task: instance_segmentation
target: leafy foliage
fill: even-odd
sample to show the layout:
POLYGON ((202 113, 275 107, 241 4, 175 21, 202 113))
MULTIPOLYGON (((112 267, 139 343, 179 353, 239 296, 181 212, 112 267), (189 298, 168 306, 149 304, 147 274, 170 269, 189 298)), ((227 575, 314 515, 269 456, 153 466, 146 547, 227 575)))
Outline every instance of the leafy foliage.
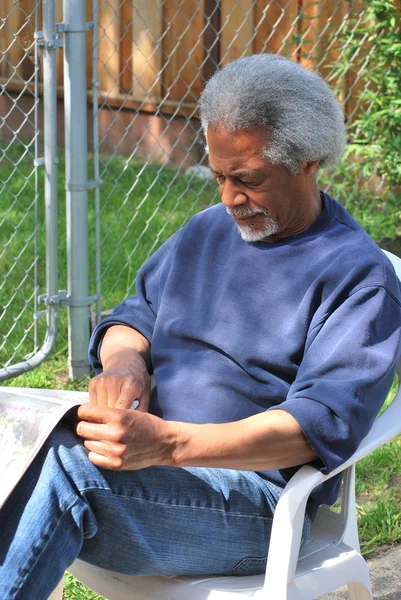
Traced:
POLYGON ((338 81, 348 77, 351 71, 358 74, 356 89, 360 90, 357 98, 359 109, 349 128, 350 141, 346 153, 332 184, 339 198, 375 239, 386 237, 394 238, 400 234, 401 158, 401 30, 400 23, 401 11, 397 0, 365 0, 363 15, 359 14, 346 22, 339 43, 342 49, 332 75, 332 79, 338 81))

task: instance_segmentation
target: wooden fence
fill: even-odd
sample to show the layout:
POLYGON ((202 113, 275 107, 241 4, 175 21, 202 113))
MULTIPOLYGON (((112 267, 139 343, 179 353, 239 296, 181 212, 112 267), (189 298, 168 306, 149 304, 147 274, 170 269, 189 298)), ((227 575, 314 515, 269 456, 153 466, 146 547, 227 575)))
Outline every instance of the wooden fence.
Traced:
MULTIPOLYGON (((341 50, 337 41, 338 34, 345 19, 358 13, 362 8, 361 0, 230 0, 109 0, 100 2, 98 20, 100 101, 111 106, 120 106, 152 112, 158 109, 166 114, 178 108, 179 114, 192 114, 205 81, 214 71, 217 64, 222 64, 241 56, 262 52, 279 52, 301 62, 309 68, 317 68, 326 77, 330 71, 330 66, 341 50)), ((19 91, 33 74, 33 20, 35 0, 2 0, 3 27, 0 31, 0 50, 4 57, 0 64, 0 80, 10 91, 19 91)), ((340 96, 346 101, 346 109, 350 110, 354 101, 357 75, 351 70, 341 85, 340 96)), ((91 51, 92 35, 87 36, 87 80, 89 93, 92 77, 91 51)), ((57 79, 62 95, 62 52, 58 50, 57 79)), ((56 20, 62 22, 62 0, 56 0, 56 20)), ((87 19, 91 20, 91 1, 87 1, 87 19)))

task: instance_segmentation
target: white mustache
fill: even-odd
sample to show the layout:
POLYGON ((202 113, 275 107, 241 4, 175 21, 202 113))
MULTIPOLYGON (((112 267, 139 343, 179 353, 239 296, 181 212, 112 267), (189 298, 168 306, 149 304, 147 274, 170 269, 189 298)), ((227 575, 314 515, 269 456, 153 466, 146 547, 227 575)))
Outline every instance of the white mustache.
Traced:
POLYGON ((237 217, 240 218, 254 216, 258 214, 262 214, 265 216, 269 217, 269 214, 267 210, 259 209, 234 208, 226 207, 226 210, 229 215, 233 217, 237 217))

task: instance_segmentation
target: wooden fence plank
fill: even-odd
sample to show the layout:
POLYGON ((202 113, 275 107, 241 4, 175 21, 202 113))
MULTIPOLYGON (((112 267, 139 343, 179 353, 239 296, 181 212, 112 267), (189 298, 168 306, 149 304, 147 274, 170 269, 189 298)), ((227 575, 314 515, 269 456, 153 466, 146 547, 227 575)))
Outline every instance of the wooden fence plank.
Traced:
POLYGON ((335 52, 338 48, 335 37, 342 19, 344 4, 343 0, 325 0, 323 3, 318 0, 303 0, 301 14, 301 33, 300 62, 307 68, 313 70, 318 68, 323 75, 327 75, 334 58, 335 52))
POLYGON ((204 81, 206 81, 215 73, 220 61, 220 38, 219 33, 221 25, 221 21, 220 0, 204 0, 204 19, 205 29, 203 37, 204 56, 203 77, 204 81))
POLYGON ((255 13, 254 20, 256 33, 254 43, 254 49, 255 53, 266 52, 278 53, 297 61, 298 36, 299 22, 299 7, 298 0, 290 0, 286 3, 285 0, 257 0, 255 6, 255 13))
POLYGON ((339 100, 344 103, 346 92, 347 84, 345 76, 341 80, 331 78, 335 62, 340 56, 342 49, 342 42, 339 36, 339 31, 349 5, 348 0, 326 0, 322 3, 316 0, 305 0, 302 8, 301 21, 302 43, 300 51, 300 63, 310 70, 318 70, 334 89, 339 100))
POLYGON ((159 101, 161 97, 162 43, 161 39, 163 30, 162 0, 134 0, 134 16, 132 30, 132 58, 131 65, 133 78, 132 87, 135 100, 159 101))
POLYGON ((13 77, 16 72, 16 68, 23 56, 24 52, 17 34, 20 27, 23 16, 18 5, 12 0, 3 0, 2 14, 3 20, 0 30, 0 52, 7 58, 0 61, 0 76, 13 77))
POLYGON ((121 4, 120 10, 121 28, 120 59, 120 90, 125 93, 132 93, 133 81, 133 75, 131 66, 133 50, 133 23, 134 11, 132 1, 126 1, 121 4))
POLYGON ((350 4, 347 0, 325 0, 321 7, 318 17, 318 26, 315 32, 315 40, 312 52, 312 57, 315 69, 316 67, 324 78, 328 78, 333 70, 334 63, 340 55, 343 47, 343 40, 340 33, 342 22, 345 17, 350 4))
POLYGON ((99 6, 99 27, 98 31, 99 39, 99 45, 98 49, 99 57, 99 74, 100 90, 102 94, 108 95, 112 96, 119 93, 120 59, 120 39, 121 35, 120 31, 121 25, 120 18, 120 4, 119 0, 106 0, 99 6))
POLYGON ((184 99, 189 101, 198 99, 203 86, 202 77, 202 65, 204 53, 202 42, 202 34, 204 27, 203 3, 196 0, 166 0, 164 7, 164 19, 165 29, 163 41, 163 59, 165 67, 163 73, 163 95, 166 94, 170 100, 177 100, 184 99))
MULTIPOLYGON (((61 49, 56 49, 57 79, 56 77, 57 85, 63 85, 64 60, 64 51, 61 49)), ((63 22, 63 0, 55 0, 55 18, 57 24, 63 22)))
POLYGON ((302 65, 308 69, 314 70, 314 53, 316 49, 316 43, 318 39, 319 23, 319 18, 320 4, 319 0, 301 0, 300 28, 301 40, 299 60, 302 65))
POLYGON ((29 80, 34 72, 34 38, 35 24, 36 0, 20 0, 21 16, 20 28, 18 36, 19 43, 23 46, 23 51, 24 57, 18 71, 24 80, 29 80))
MULTIPOLYGON (((87 87, 91 89, 92 83, 92 53, 93 35, 93 31, 89 30, 86 34, 86 73, 87 87)), ((87 22, 93 21, 92 6, 92 2, 87 0, 85 8, 87 22)))
POLYGON ((19 3, 14 2, 12 10, 7 17, 7 26, 10 31, 14 33, 15 37, 12 44, 9 49, 9 59, 15 69, 20 68, 19 65, 24 55, 23 43, 20 32, 24 20, 24 16, 19 6, 19 3))
MULTIPOLYGON (((359 46, 357 53, 357 59, 358 67, 351 64, 347 74, 346 112, 348 119, 353 120, 358 109, 359 103, 359 97, 365 86, 365 82, 361 81, 361 76, 360 69, 364 59, 367 57, 372 48, 372 40, 367 36, 359 46)), ((363 0, 352 0, 350 4, 350 10, 351 18, 361 18, 359 27, 367 27, 367 19, 364 15, 364 4, 363 0)), ((368 87, 373 90, 373 84, 368 87)), ((370 60, 374 60, 374 55, 373 55, 370 60)))
POLYGON ((253 21, 253 0, 237 0, 234 2, 231 0, 221 0, 221 34, 220 38, 221 50, 221 63, 224 64, 242 56, 251 55, 253 51, 254 26, 253 21))

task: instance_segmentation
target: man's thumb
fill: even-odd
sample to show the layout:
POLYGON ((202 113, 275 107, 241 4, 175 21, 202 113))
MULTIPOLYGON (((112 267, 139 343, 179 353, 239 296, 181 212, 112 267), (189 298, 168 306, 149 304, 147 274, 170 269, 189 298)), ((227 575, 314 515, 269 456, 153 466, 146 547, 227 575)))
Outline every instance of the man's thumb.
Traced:
POLYGON ((117 400, 116 404, 115 404, 114 408, 124 410, 136 408, 138 406, 139 402, 137 399, 133 399, 132 395, 130 394, 126 394, 122 393, 117 400))

